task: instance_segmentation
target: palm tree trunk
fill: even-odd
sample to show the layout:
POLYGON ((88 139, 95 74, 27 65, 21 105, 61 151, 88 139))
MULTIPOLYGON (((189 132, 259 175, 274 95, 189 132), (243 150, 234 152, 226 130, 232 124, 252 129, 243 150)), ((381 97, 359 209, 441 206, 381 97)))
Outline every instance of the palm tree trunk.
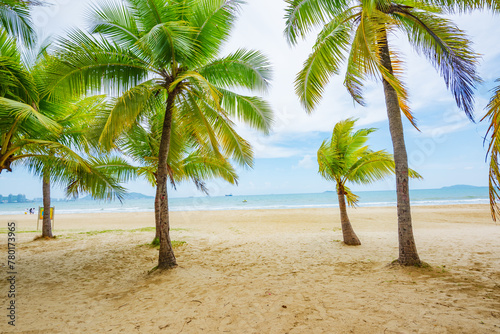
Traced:
POLYGON ((168 175, 167 164, 167 158, 169 153, 174 101, 175 97, 173 92, 168 95, 165 116, 159 150, 159 156, 157 178, 157 187, 156 198, 159 204, 160 230, 159 238, 160 242, 158 269, 168 269, 177 266, 176 260, 171 243, 169 232, 169 216, 168 205, 167 182, 168 175))
POLYGON ((347 214, 347 211, 345 199, 344 189, 342 185, 339 185, 337 190, 338 196, 339 205, 341 222, 344 243, 348 245, 362 245, 359 239, 355 233, 353 229, 347 214))
POLYGON ((158 192, 158 190, 155 196, 155 232, 155 237, 153 241, 153 244, 155 244, 159 243, 160 237, 160 225, 161 227, 160 221, 161 217, 160 216, 160 196, 158 192))
POLYGON ((50 196, 50 177, 48 173, 44 171, 43 178, 43 186, 42 184, 43 192, 43 204, 44 210, 43 214, 42 233, 42 237, 49 238, 53 238, 51 225, 50 212, 51 201, 50 196))
MULTIPOLYGON (((398 262, 402 265, 408 266, 421 264, 417 251, 414 239, 412 226, 408 178, 408 161, 404 138, 403 124, 401 118, 401 112, 399 106, 397 93, 393 87, 384 79, 383 84, 390 131, 394 150, 395 170, 397 193, 398 236, 399 238, 399 255, 398 262)), ((392 64, 389 51, 387 36, 384 31, 384 35, 381 40, 381 64, 393 74, 392 64)))

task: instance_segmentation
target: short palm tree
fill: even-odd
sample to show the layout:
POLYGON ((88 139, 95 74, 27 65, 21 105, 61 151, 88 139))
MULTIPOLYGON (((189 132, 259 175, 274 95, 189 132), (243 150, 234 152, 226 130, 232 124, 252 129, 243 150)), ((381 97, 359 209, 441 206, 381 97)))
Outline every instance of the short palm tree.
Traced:
POLYGON ((364 101, 362 96, 363 81, 368 78, 378 78, 382 80, 384 90, 390 130, 394 151, 397 197, 399 252, 398 262, 403 265, 417 265, 421 263, 414 240, 411 218, 408 179, 408 162, 404 139, 403 125, 401 119, 401 112, 415 125, 414 119, 407 102, 407 94, 404 84, 400 79, 402 71, 402 61, 393 44, 389 44, 389 35, 399 32, 407 36, 410 43, 418 53, 425 55, 441 74, 455 98, 457 105, 472 118, 474 85, 479 79, 476 73, 477 56, 471 49, 470 44, 464 33, 455 26, 451 21, 440 16, 444 10, 428 1, 414 1, 410 3, 398 0, 390 1, 381 0, 365 1, 287 0, 286 27, 285 34, 290 44, 296 44, 298 39, 305 36, 313 27, 323 26, 311 53, 297 77, 295 84, 296 92, 305 109, 310 112, 316 107, 331 76, 340 72, 342 63, 347 60, 346 74, 344 84, 355 101, 363 105, 364 101))
POLYGON ((265 132, 269 130, 271 123, 271 108, 261 98, 234 93, 231 89, 238 87, 253 91, 258 90, 263 91, 268 87, 270 78, 270 63, 260 52, 240 49, 226 57, 217 57, 229 35, 242 1, 210 0, 189 1, 179 0, 125 0, 121 1, 106 1, 94 6, 90 14, 92 35, 76 31, 60 43, 61 49, 57 54, 59 60, 54 63, 51 69, 52 76, 48 79, 52 86, 65 88, 70 91, 82 93, 108 88, 117 95, 113 109, 100 138, 101 144, 108 148, 113 148, 113 141, 134 124, 141 121, 152 105, 162 105, 165 111, 158 150, 157 187, 156 197, 160 204, 161 235, 158 268, 164 269, 176 266, 176 259, 170 242, 167 187, 168 173, 168 158, 172 137, 172 120, 176 117, 195 128, 204 130, 199 135, 204 136, 211 144, 215 152, 221 151, 243 165, 251 163, 252 155, 249 145, 241 145, 241 138, 227 125, 230 117, 235 117, 265 132))
MULTIPOLYGON (((346 186, 346 182, 352 182, 358 184, 368 184, 386 177, 394 173, 395 167, 393 156, 384 150, 378 151, 372 151, 366 144, 369 134, 377 130, 373 128, 361 129, 354 133, 355 120, 351 119, 347 119, 336 124, 330 139, 323 142, 317 153, 319 168, 319 172, 325 179, 333 181, 336 183, 344 243, 348 245, 359 245, 361 244, 352 227, 347 214, 346 203, 350 206, 355 206, 358 201, 358 197, 346 186)), ((410 177, 421 178, 419 174, 410 169, 410 177)))
MULTIPOLYGON (((196 132, 189 132, 190 128, 175 118, 172 122, 172 139, 168 159, 168 178, 174 189, 177 183, 190 180, 194 183, 199 190, 208 194, 208 190, 205 184, 205 180, 213 178, 221 178, 232 184, 237 183, 237 174, 230 162, 224 157, 211 149, 210 143, 205 143, 196 132)), ((118 146, 123 153, 134 160, 140 166, 136 169, 138 174, 144 176, 155 188, 158 182, 157 178, 158 154, 162 121, 164 116, 162 111, 151 115, 146 124, 135 124, 129 132, 119 141, 118 146)), ((155 211, 156 233, 153 244, 159 243, 160 237, 160 210, 158 201, 155 201, 155 211)))

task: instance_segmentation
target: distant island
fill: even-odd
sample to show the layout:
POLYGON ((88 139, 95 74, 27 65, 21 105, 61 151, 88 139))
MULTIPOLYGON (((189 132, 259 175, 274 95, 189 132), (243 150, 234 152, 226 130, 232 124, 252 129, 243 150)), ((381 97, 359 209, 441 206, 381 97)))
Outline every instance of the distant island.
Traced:
POLYGON ((441 189, 449 189, 451 190, 456 189, 468 189, 485 188, 483 187, 478 186, 464 185, 455 185, 451 186, 448 186, 440 188, 441 189))
MULTIPOLYGON (((447 186, 439 188, 423 189, 410 189, 410 191, 414 191, 419 190, 417 191, 426 190, 434 190, 432 189, 439 190, 461 190, 474 189, 478 189, 487 188, 487 186, 481 186, 463 185, 460 184, 458 185, 447 186)), ((336 193, 336 191, 327 190, 322 193, 336 193)), ((382 191, 393 191, 391 190, 379 190, 382 191)), ((363 191, 368 191, 366 190, 365 190, 363 191)))

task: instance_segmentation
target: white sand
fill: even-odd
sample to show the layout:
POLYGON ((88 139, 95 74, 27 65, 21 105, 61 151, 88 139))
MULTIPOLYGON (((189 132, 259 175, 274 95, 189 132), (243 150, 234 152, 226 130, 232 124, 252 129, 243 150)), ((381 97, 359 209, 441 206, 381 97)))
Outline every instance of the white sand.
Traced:
MULTIPOLYGON (((396 208, 361 208, 349 211, 351 221, 362 243, 358 248, 342 245, 338 210, 334 209, 263 210, 245 211, 173 212, 171 220, 173 239, 188 242, 176 250, 179 267, 167 272, 148 274, 157 262, 157 251, 144 245, 152 240, 155 232, 110 232, 94 234, 78 234, 82 231, 129 229, 154 226, 154 213, 73 215, 56 215, 56 240, 33 240, 35 233, 18 233, 17 318, 15 332, 34 333, 300 333, 500 333, 500 226, 491 222, 487 205, 470 206, 413 207, 415 237, 421 259, 430 264, 431 268, 404 268, 387 266, 397 257, 396 208)), ((9 220, 15 220, 19 230, 36 229, 36 217, 21 216, 0 216, 0 227, 4 230, 9 220)), ((14 331, 6 321, 7 280, 0 281, 0 332, 14 331)), ((7 234, 0 234, 1 262, 5 267, 7 234)))

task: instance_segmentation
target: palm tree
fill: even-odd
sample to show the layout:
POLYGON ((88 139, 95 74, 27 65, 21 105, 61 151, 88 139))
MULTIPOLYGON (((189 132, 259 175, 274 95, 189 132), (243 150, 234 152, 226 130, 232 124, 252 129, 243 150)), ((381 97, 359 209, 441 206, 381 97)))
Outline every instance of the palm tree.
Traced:
MULTIPOLYGON (((210 143, 204 143, 197 133, 190 133, 185 125, 174 118, 172 122, 172 139, 168 157, 168 178, 171 184, 175 189, 177 183, 190 180, 195 184, 198 189, 208 195, 208 189, 205 184, 204 180, 219 177, 232 184, 237 183, 237 174, 230 162, 223 156, 218 154, 211 149, 210 143)), ((150 115, 146 124, 135 124, 129 132, 119 141, 118 146, 122 152, 139 164, 137 173, 145 177, 153 187, 157 186, 158 151, 159 147, 161 122, 164 116, 162 111, 150 115)), ((156 234, 152 244, 159 244, 160 238, 160 212, 159 203, 155 200, 155 212, 156 234)))
MULTIPOLYGON (((500 86, 498 86, 493 89, 493 94, 486 108, 487 112, 482 121, 487 119, 489 123, 489 127, 486 136, 490 135, 490 141, 488 149, 488 153, 490 154, 489 179, 489 194, 491 215, 495 222, 500 215, 500 209, 498 205, 498 202, 500 198, 500 171, 498 161, 500 153, 500 86)), ((500 81, 498 78, 496 82, 500 81)))
MULTIPOLYGON (((40 100, 39 90, 32 66, 26 64, 15 40, 4 31, 0 31, 0 159, 0 174, 3 170, 12 171, 11 166, 15 161, 25 158, 21 151, 30 147, 34 149, 44 146, 61 149, 57 143, 40 139, 41 135, 48 132, 55 133, 61 131, 61 126, 50 115, 46 115, 37 107, 40 100)), ((59 112, 59 109, 54 109, 54 112, 59 112)))
POLYGON ((52 76, 48 79, 53 87, 61 87, 74 92, 85 93, 90 90, 99 91, 107 87, 118 96, 109 117, 106 121, 100 141, 107 148, 113 148, 113 140, 143 118, 152 105, 163 106, 165 114, 162 124, 158 155, 156 199, 159 203, 161 232, 158 269, 166 269, 176 266, 176 259, 170 242, 167 186, 168 172, 168 158, 172 136, 172 120, 176 117, 196 129, 203 129, 202 135, 210 142, 214 151, 231 157, 241 164, 251 165, 252 154, 249 144, 241 145, 243 141, 229 125, 231 117, 235 117, 265 132, 269 130, 271 123, 271 111, 269 105, 259 97, 241 95, 229 90, 238 87, 254 91, 265 91, 269 84, 270 76, 270 63, 260 52, 241 49, 225 57, 216 58, 224 43, 228 38, 242 1, 208 0, 200 1, 126 0, 122 1, 109 1, 93 6, 91 13, 91 35, 80 32, 72 32, 68 38, 60 42, 61 49, 51 69, 52 76))
POLYGON ((318 35, 316 43, 303 68, 297 76, 295 84, 296 92, 302 104, 308 112, 312 111, 319 102, 330 77, 339 73, 341 64, 347 59, 347 66, 344 84, 355 101, 363 106, 364 102, 362 95, 363 82, 367 77, 382 79, 391 136, 394 151, 397 197, 399 248, 398 262, 403 265, 417 265, 421 263, 414 240, 411 220, 408 175, 408 161, 405 145, 401 111, 415 125, 414 119, 407 102, 407 95, 405 87, 401 80, 402 61, 392 44, 390 49, 388 35, 397 31, 406 34, 410 43, 418 53, 424 54, 440 73, 454 96, 457 104, 471 119, 473 110, 473 93, 474 85, 479 79, 476 73, 477 56, 472 51, 464 33, 449 20, 438 15, 445 11, 427 1, 416 1, 409 3, 401 1, 382 1, 364 2, 313 0, 288 0, 285 35, 291 44, 296 44, 299 37, 303 37, 314 27, 322 25, 323 29, 318 35))
MULTIPOLYGON (((324 178, 335 182, 337 191, 344 243, 348 245, 359 245, 361 244, 352 227, 347 214, 346 203, 352 207, 356 206, 359 197, 353 193, 346 185, 347 182, 353 182, 357 184, 367 184, 384 178, 389 175, 394 174, 395 166, 393 157, 384 150, 378 151, 373 151, 365 144, 368 139, 368 135, 377 130, 374 128, 360 129, 354 133, 354 128, 356 120, 351 119, 347 119, 336 124, 333 130, 332 136, 329 140, 325 140, 320 147, 317 153, 319 168, 319 172, 324 178)), ((410 177, 421 178, 419 174, 410 169, 410 177)))
POLYGON ((42 229, 42 237, 53 238, 52 232, 50 214, 51 201, 50 196, 51 185, 55 183, 64 186, 68 197, 78 197, 81 192, 88 193, 95 199, 106 200, 118 199, 122 200, 126 190, 119 184, 132 177, 135 169, 125 162, 123 158, 117 157, 103 157, 95 156, 97 151, 92 142, 88 137, 89 128, 95 115, 95 108, 100 108, 102 102, 100 97, 93 97, 74 102, 67 100, 61 100, 56 103, 48 103, 42 100, 39 105, 45 116, 55 109, 59 109, 66 112, 62 115, 58 112, 60 118, 54 120, 61 126, 61 130, 56 133, 41 133, 38 138, 32 138, 28 140, 36 142, 41 141, 54 144, 50 145, 22 145, 20 155, 16 157, 15 164, 23 166, 42 179, 44 211, 42 229))
POLYGON ((106 106, 104 97, 100 96, 82 99, 69 95, 54 94, 51 98, 42 93, 46 90, 45 73, 48 56, 43 47, 32 55, 21 55, 14 40, 2 32, 0 36, 0 57, 4 57, 8 65, 5 70, 7 80, 0 84, 4 97, 0 97, 0 170, 12 171, 14 165, 26 167, 34 174, 40 176, 43 181, 43 196, 44 208, 42 236, 52 238, 50 219, 50 190, 51 180, 66 185, 68 195, 77 196, 79 192, 89 192, 94 198, 103 199, 122 198, 125 189, 119 184, 118 177, 129 176, 130 168, 122 159, 114 158, 84 157, 82 153, 89 153, 94 144, 88 134, 94 119, 106 106))

